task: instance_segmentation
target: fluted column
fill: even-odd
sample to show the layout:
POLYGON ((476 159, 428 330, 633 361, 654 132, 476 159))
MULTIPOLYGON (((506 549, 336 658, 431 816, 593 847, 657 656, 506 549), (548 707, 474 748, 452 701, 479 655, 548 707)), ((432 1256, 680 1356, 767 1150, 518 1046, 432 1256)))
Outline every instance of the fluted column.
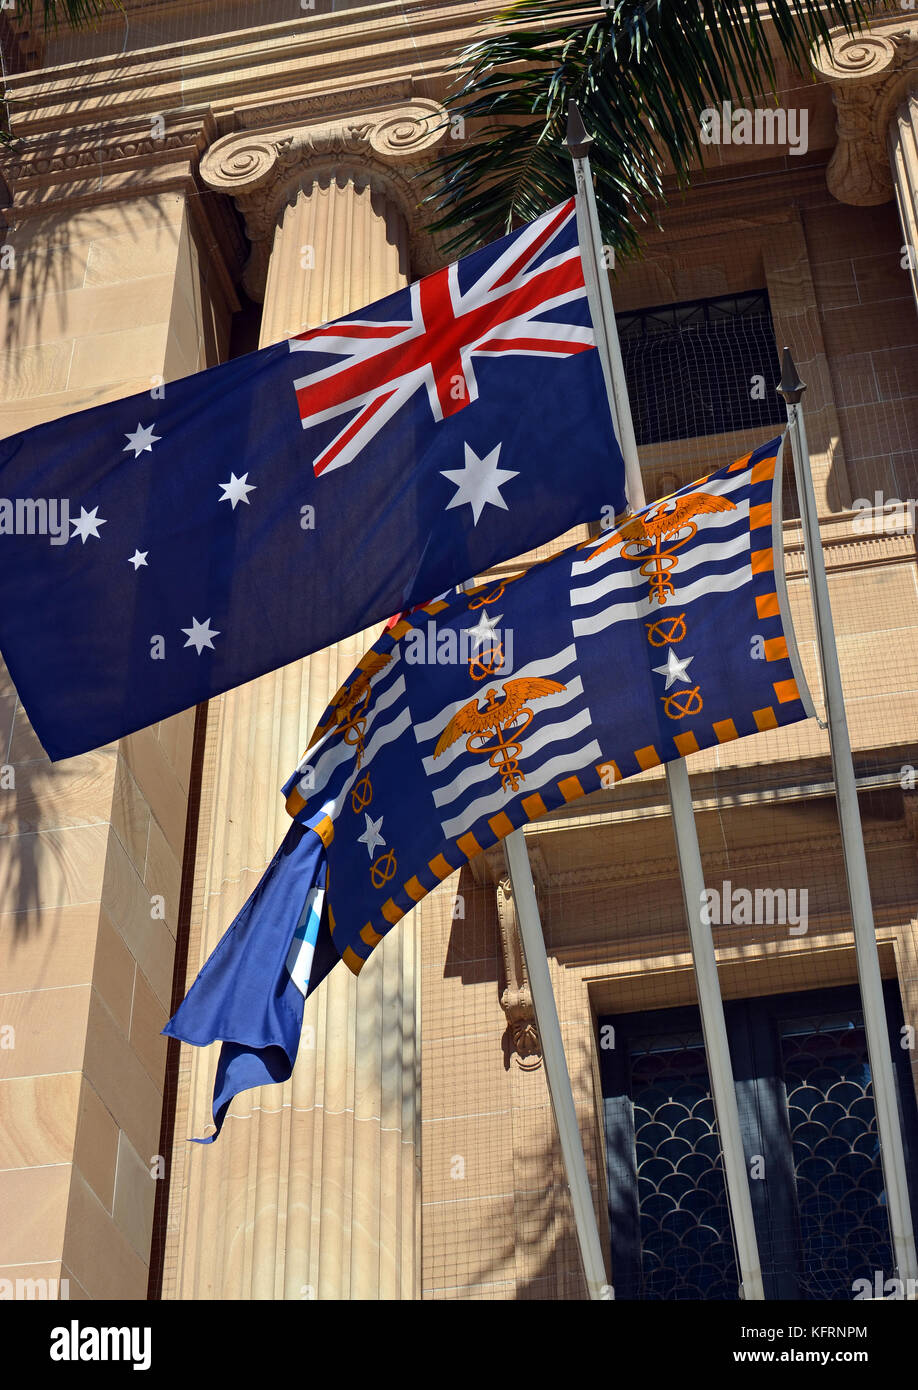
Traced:
MULTIPOLYGON (((419 982, 416 929, 408 917, 379 946, 358 980, 339 966, 307 1003, 299 1055, 290 1083, 241 1095, 231 1108, 218 1143, 210 1147, 183 1144, 208 1118, 216 1053, 183 1047, 163 1294, 167 1298, 412 1298, 418 1294, 419 982)), ((264 286, 262 345, 362 306, 408 284, 409 226, 402 201, 371 161, 360 159, 370 140, 365 123, 352 138, 351 163, 337 155, 333 167, 295 168, 291 147, 316 159, 316 136, 274 136, 252 151, 253 136, 218 142, 209 156, 212 187, 235 181, 253 244, 248 283, 252 293, 264 286), (275 207, 270 256, 266 260, 259 248, 272 197, 275 207), (286 161, 278 172, 278 148, 286 161)), ((376 633, 365 633, 221 697, 210 704, 188 977, 189 983, 258 879, 288 824, 279 791, 325 707, 376 633)), ((417 135, 416 120, 397 122, 389 112, 387 130, 417 135)))
POLYGON ((342 172, 304 180, 283 212, 268 267, 261 335, 262 345, 288 337, 308 326, 329 322, 407 283, 408 237, 406 222, 393 198, 364 175, 342 172))

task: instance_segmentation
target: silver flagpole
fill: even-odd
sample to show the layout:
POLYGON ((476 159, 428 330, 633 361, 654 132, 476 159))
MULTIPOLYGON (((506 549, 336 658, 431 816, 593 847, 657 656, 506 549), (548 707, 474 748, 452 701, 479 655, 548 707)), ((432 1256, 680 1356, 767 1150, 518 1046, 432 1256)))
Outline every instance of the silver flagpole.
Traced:
MULTIPOLYGON (((614 1296, 607 1277, 599 1232, 549 971, 542 927, 524 832, 518 828, 504 840, 506 860, 544 1064, 550 1100, 558 1131, 563 1163, 571 1196, 575 1225, 589 1296, 591 1300, 609 1300, 614 1296)), ((466 589, 474 587, 474 579, 461 586, 466 589)))
MULTIPOLYGON (((712 933, 701 917, 705 887, 688 774, 683 758, 666 764, 666 775, 685 910, 689 927, 692 955, 715 1112, 722 1147, 726 1182, 741 1280, 741 1296, 748 1301, 765 1299, 749 1186, 712 933)), ((612 414, 624 460, 627 502, 634 511, 646 505, 622 357, 603 251, 589 160, 592 137, 586 133, 577 104, 571 101, 566 142, 574 164, 581 249, 593 320, 612 414)))
POLYGON ((847 887, 853 921, 857 964, 870 1070, 872 1078, 888 1215, 898 1276, 902 1280, 918 1278, 918 1268, 895 1084, 853 761, 848 728, 801 401, 805 385, 800 381, 789 349, 785 346, 779 391, 786 405, 814 611, 820 667, 822 675, 847 887))
POLYGON ((558 1130, 561 1151, 571 1196, 576 1229, 589 1295, 592 1300, 608 1300, 614 1296, 607 1278, 602 1248, 550 976, 539 912, 523 830, 518 829, 503 841, 541 1047, 550 1099, 558 1130))

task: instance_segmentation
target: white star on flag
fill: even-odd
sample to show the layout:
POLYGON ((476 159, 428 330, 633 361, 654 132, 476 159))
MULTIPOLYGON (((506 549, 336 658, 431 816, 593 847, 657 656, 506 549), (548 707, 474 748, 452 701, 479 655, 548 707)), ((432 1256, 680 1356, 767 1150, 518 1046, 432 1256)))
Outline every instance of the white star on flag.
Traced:
POLYGON ((481 618, 475 627, 465 629, 474 639, 474 648, 477 652, 479 646, 486 643, 492 644, 494 640, 494 630, 503 615, 498 615, 492 619, 488 617, 486 610, 483 610, 481 618))
POLYGON ((458 491, 447 505, 447 510, 467 503, 472 507, 474 522, 476 526, 486 504, 490 503, 505 510, 510 510, 499 489, 514 477, 518 476, 517 472, 498 468, 497 463, 501 447, 499 443, 485 458, 480 458, 466 441, 465 446, 465 463, 462 469, 440 470, 443 476, 455 485, 458 491))
POLYGON ((71 518, 70 523, 74 529, 70 540, 78 536, 84 545, 90 535, 101 540, 98 528, 100 525, 107 524, 106 520, 98 516, 98 507, 93 508, 91 513, 81 506, 81 513, 78 519, 71 518))
POLYGON ((147 558, 149 552, 140 552, 135 548, 134 555, 128 558, 128 562, 134 566, 135 572, 141 567, 148 567, 147 558))
POLYGON ((383 816, 374 822, 369 814, 365 812, 366 829, 363 835, 358 837, 358 841, 366 844, 371 859, 372 860, 377 844, 386 845, 386 840, 379 832, 383 820, 383 816))
POLYGON ((665 689, 669 689, 676 680, 686 683, 690 683, 691 678, 685 674, 688 666, 694 659, 693 655, 682 659, 677 657, 674 650, 670 647, 666 665, 653 668, 655 672, 667 676, 665 689))
POLYGON ((136 431, 125 434, 128 441, 123 450, 125 453, 133 448, 135 460, 142 451, 151 452, 153 443, 158 442, 161 437, 154 435, 154 426, 143 426, 139 421, 136 431))
POLYGON ((188 637, 184 647, 194 646, 198 655, 204 647, 214 650, 212 639, 219 634, 219 630, 210 630, 210 617, 199 623, 193 616, 191 629, 181 629, 188 637))
POLYGON ((218 485, 223 489, 223 494, 218 501, 230 501, 234 511, 238 502, 249 504, 247 493, 255 489, 255 485, 247 484, 248 473, 243 474, 240 479, 232 472, 230 482, 218 485))

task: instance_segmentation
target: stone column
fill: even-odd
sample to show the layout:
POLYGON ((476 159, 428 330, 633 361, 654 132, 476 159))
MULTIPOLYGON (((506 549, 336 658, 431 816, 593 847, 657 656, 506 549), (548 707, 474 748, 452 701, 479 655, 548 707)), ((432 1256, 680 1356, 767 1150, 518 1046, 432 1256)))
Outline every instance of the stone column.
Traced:
MULTIPOLYGON (((307 1003, 299 1057, 290 1083, 243 1094, 232 1107, 219 1142, 210 1149, 182 1142, 207 1122, 217 1052, 183 1048, 163 1293, 164 1298, 412 1298, 418 1295, 419 1203, 419 977, 416 930, 410 917, 385 939, 357 980, 341 965, 307 1003)), ((250 294, 265 299, 261 345, 348 312, 408 284, 409 204, 399 190, 405 173, 388 169, 378 152, 393 131, 411 148, 433 144, 436 109, 428 102, 415 110, 309 131, 225 137, 212 148, 203 175, 213 188, 232 191, 244 213, 253 250, 245 279, 250 294)), ((331 697, 376 634, 370 631, 211 702, 197 855, 198 878, 188 965, 189 983, 256 882, 288 824, 279 791, 331 697)))
POLYGON ((888 129, 888 145, 890 164, 893 173, 896 199, 906 244, 911 249, 906 258, 914 296, 918 308, 918 98, 911 93, 898 107, 888 129))
MULTIPOLYGON (((0 1179, 0 1273, 5 1297, 144 1300, 148 1286, 166 1056, 159 1032, 169 1013, 195 718, 192 710, 75 758, 49 764, 0 660, 0 1179), (12 1287, 27 1278, 34 1292, 12 1287)), ((66 115, 15 138, 0 160, 7 189, 0 305, 6 332, 0 362, 0 438, 214 365, 224 355, 243 248, 235 218, 225 218, 197 181, 198 156, 216 134, 208 109, 178 108, 156 122, 137 114, 92 125, 81 102, 80 122, 66 129, 66 115)))

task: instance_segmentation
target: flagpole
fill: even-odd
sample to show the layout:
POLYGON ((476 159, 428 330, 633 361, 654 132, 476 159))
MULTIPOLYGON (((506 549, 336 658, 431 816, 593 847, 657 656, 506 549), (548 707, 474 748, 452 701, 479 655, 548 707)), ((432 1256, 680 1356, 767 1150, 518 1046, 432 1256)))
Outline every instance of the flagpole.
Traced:
POLYGON ((872 1079, 888 1216, 898 1276, 902 1280, 918 1278, 918 1268, 894 1075, 854 769, 801 400, 806 385, 800 381, 789 349, 785 346, 778 394, 785 400, 803 528, 804 544, 814 609, 818 651, 824 691, 846 879, 853 922, 857 964, 870 1070, 872 1079))
POLYGON ((609 1300, 614 1296, 607 1278, 601 1242, 549 971, 538 905, 523 831, 519 828, 504 840, 506 858, 552 1108, 554 1114, 573 1207, 575 1224, 590 1300, 609 1300))
MULTIPOLYGON (((741 1296, 746 1300, 764 1300, 764 1291, 730 1055, 712 935, 702 916, 705 885, 689 780, 683 758, 666 764, 666 777, 701 1016, 703 1034, 716 1118, 723 1152, 724 1168, 741 1281, 741 1296)), ((601 235, 589 160, 592 137, 586 132, 576 102, 570 102, 566 143, 573 161, 577 187, 578 221, 587 234, 580 237, 587 289, 600 312, 592 315, 611 409, 625 465, 626 495, 631 509, 640 510, 646 503, 610 287, 603 258, 601 235)))
MULTIPOLYGON (((541 921, 524 833, 518 828, 504 839, 505 855, 547 1081, 550 1101, 558 1132, 563 1162, 571 1196, 575 1225, 590 1300, 609 1300, 615 1296, 608 1281, 589 1180, 550 976, 541 921)), ((475 586, 473 578, 460 587, 469 589, 475 586)))

